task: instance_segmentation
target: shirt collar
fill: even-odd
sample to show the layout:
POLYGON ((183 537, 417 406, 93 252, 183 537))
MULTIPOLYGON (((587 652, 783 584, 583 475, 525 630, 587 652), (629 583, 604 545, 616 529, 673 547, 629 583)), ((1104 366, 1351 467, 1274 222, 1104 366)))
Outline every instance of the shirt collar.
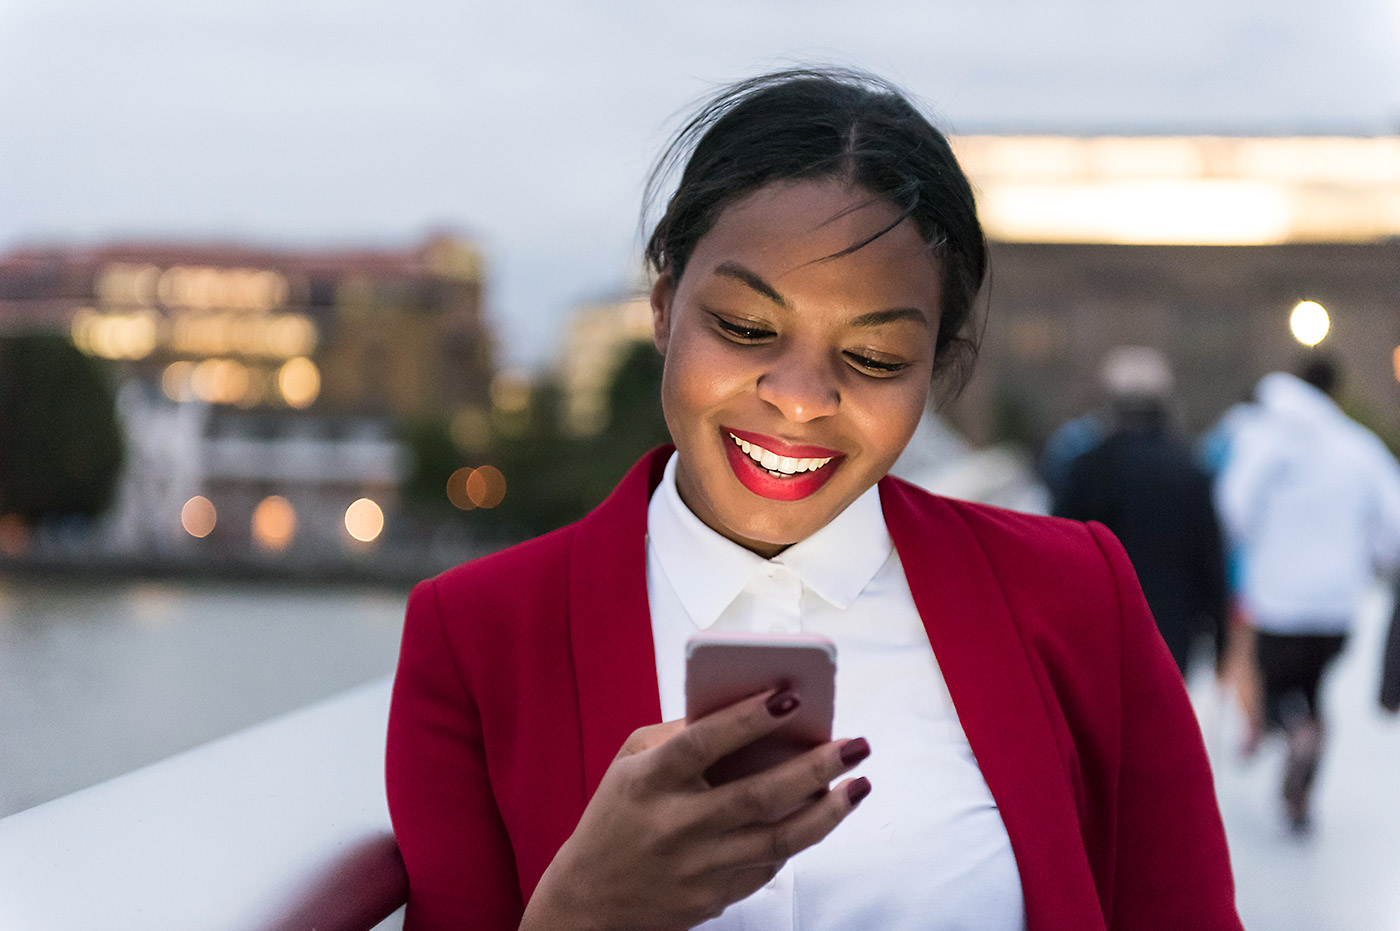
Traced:
MULTIPOLYGON (((648 508, 648 534, 657 560, 691 619, 702 629, 712 626, 756 574, 771 563, 707 527, 681 500, 675 482, 677 456, 673 453, 648 508)), ((848 608, 888 559, 894 545, 883 518, 877 486, 872 486, 826 526, 772 558, 771 562, 786 565, 798 575, 804 585, 837 608, 848 608)))

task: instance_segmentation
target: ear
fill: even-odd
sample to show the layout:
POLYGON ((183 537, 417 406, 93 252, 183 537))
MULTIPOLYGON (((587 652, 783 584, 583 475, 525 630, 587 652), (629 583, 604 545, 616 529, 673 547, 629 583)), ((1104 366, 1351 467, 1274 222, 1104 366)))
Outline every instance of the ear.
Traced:
POLYGON ((675 289, 673 280, 669 272, 662 272, 656 280, 651 290, 650 299, 653 321, 653 342, 658 351, 664 356, 669 342, 671 319, 671 307, 675 289))

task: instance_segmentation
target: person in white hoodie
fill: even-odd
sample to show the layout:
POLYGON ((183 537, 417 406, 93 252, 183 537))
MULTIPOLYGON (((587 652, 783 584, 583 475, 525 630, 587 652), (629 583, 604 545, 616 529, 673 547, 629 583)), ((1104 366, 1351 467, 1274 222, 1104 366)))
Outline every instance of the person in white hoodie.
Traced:
POLYGON ((1325 668, 1342 648, 1360 604, 1379 572, 1391 571, 1400 560, 1400 467, 1378 437, 1345 415, 1333 400, 1340 380, 1335 362, 1315 354, 1293 375, 1278 371, 1265 376, 1256 388, 1257 412, 1235 437, 1230 456, 1216 489, 1218 507, 1228 535, 1242 548, 1244 562, 1240 597, 1258 636, 1258 662, 1263 681, 1267 725, 1284 729, 1289 747, 1281 791, 1292 828, 1300 832, 1308 827, 1311 789, 1321 755, 1324 729, 1318 706, 1318 685, 1325 668))

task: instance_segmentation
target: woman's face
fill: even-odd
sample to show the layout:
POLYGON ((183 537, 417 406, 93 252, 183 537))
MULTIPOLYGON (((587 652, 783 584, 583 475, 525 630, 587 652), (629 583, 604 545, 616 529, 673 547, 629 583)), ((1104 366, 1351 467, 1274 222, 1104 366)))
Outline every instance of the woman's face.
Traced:
POLYGON ((894 205, 833 179, 774 183, 728 206, 697 244, 678 282, 662 274, 652 292, 655 343, 665 357, 662 393, 665 418, 678 451, 677 488, 688 507, 713 530, 767 557, 819 530, 888 472, 913 433, 928 400, 941 307, 940 266, 909 220, 847 256, 829 258, 885 228, 899 216, 894 205))

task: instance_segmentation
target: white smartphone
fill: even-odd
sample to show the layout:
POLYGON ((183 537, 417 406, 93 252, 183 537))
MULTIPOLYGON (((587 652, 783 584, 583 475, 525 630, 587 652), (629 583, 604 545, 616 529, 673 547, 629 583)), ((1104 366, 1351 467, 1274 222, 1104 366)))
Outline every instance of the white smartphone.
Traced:
POLYGON ((825 637, 808 634, 762 634, 706 631, 688 640, 686 663, 686 717, 690 722, 764 690, 789 687, 797 693, 801 705, 778 730, 715 763, 704 775, 713 786, 764 770, 831 740, 835 692, 835 645, 825 637))

